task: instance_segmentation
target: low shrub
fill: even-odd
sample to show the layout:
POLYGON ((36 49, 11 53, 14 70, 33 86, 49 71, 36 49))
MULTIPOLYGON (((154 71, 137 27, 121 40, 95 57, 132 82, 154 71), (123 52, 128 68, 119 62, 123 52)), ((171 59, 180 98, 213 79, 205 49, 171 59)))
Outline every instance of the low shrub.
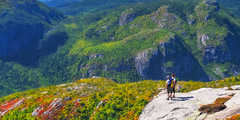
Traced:
POLYGON ((240 120, 240 114, 237 114, 227 119, 228 120, 240 120))
POLYGON ((231 96, 217 98, 213 104, 202 105, 199 109, 199 111, 205 113, 210 114, 218 112, 223 110, 227 107, 223 104, 226 102, 231 99, 233 95, 229 95, 231 96))

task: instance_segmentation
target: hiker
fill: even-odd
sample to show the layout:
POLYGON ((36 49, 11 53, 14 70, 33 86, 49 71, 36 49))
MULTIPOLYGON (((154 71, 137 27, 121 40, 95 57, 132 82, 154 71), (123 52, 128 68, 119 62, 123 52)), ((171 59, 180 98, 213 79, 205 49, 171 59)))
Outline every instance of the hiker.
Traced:
POLYGON ((172 100, 172 91, 173 93, 172 89, 171 85, 172 87, 172 81, 173 83, 172 78, 172 77, 167 76, 166 79, 167 77, 166 86, 166 87, 168 95, 167 99, 168 101, 170 97, 172 100))
POLYGON ((177 80, 174 73, 173 75, 172 73, 171 77, 172 81, 172 87, 171 85, 172 90, 173 94, 172 92, 172 97, 175 98, 175 94, 176 90, 175 91, 177 83, 177 80))

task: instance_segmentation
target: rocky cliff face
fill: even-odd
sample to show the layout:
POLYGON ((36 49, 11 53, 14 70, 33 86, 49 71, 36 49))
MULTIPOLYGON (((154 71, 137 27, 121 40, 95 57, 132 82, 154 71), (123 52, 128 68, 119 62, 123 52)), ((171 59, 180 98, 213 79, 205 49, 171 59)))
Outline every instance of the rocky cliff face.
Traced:
POLYGON ((202 68, 194 57, 184 46, 181 42, 181 40, 175 36, 176 37, 169 38, 171 39, 167 42, 160 43, 157 48, 152 49, 148 49, 144 51, 139 53, 135 59, 135 65, 137 70, 140 75, 146 79, 152 79, 154 80, 165 79, 167 75, 171 74, 169 73, 174 73, 181 78, 187 80, 198 79, 204 81, 208 81, 209 79, 208 77, 202 68), (188 75, 191 74, 191 76, 188 75))
MULTIPOLYGON (((180 13, 174 11, 171 5, 163 5, 148 13, 135 12, 140 10, 134 10, 137 8, 128 8, 119 12, 119 16, 117 21, 113 22, 115 27, 109 26, 107 31, 115 31, 118 27, 122 28, 116 32, 111 33, 111 36, 104 39, 116 38, 117 34, 124 35, 128 32, 133 34, 126 35, 126 38, 137 35, 142 36, 145 32, 142 31, 155 30, 165 30, 174 33, 175 36, 164 42, 157 43, 157 48, 154 43, 153 45, 147 48, 139 50, 133 54, 129 54, 129 58, 120 57, 117 59, 127 59, 123 62, 114 62, 115 67, 110 63, 98 63, 101 65, 92 64, 85 67, 88 71, 88 74, 83 77, 92 76, 100 76, 106 72, 112 71, 121 73, 125 72, 129 73, 133 71, 135 76, 132 78, 151 79, 155 80, 164 79, 169 73, 175 73, 181 80, 197 80, 204 81, 215 80, 234 75, 238 75, 240 70, 238 66, 239 56, 236 51, 239 51, 239 47, 236 47, 240 44, 237 38, 240 36, 237 31, 239 31, 239 25, 235 22, 231 21, 231 16, 225 15, 219 4, 216 0, 195 0, 198 2, 192 8, 191 12, 188 10, 186 14, 183 9, 180 13), (133 33, 137 31, 140 33, 133 33)), ((96 39, 105 33, 110 34, 104 31, 98 33, 96 39)), ((106 21, 99 23, 103 29, 105 26, 101 23, 107 23, 106 21)), ((86 34, 91 36, 95 34, 86 34)), ((148 37, 146 41, 152 38, 148 37)), ((145 43, 141 43, 143 47, 145 43)))
POLYGON ((151 16, 152 21, 156 23, 159 29, 167 29, 174 32, 179 34, 174 38, 173 38, 168 42, 160 43, 157 48, 151 48, 139 53, 135 60, 135 65, 139 75, 147 79, 164 79, 165 76, 171 72, 176 73, 179 78, 183 78, 184 80, 188 80, 195 79, 207 81, 225 77, 227 76, 239 74, 239 69, 235 67, 238 66, 235 61, 239 61, 239 53, 237 56, 236 51, 239 51, 237 45, 239 45, 239 41, 237 40, 239 33, 234 31, 239 31, 237 23, 231 22, 227 16, 223 17, 221 12, 219 3, 215 0, 203 0, 195 6, 193 14, 188 16, 187 20, 185 20, 179 16, 169 11, 169 6, 164 6, 160 7, 157 11, 152 13, 151 16), (186 29, 186 27, 181 27, 186 21, 190 29, 186 29), (185 39, 190 39, 191 40, 182 40, 185 39))
POLYGON ((129 9, 123 12, 122 13, 119 20, 119 25, 121 26, 125 25, 134 20, 134 19, 136 16, 137 18, 136 13, 132 13, 133 11, 133 9, 129 9))

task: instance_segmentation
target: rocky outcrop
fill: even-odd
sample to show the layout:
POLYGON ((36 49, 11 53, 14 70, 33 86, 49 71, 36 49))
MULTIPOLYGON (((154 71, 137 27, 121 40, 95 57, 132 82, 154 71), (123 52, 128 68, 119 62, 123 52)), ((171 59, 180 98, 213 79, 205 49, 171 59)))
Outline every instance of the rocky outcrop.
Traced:
POLYGON ((178 120, 209 120, 224 119, 230 117, 235 114, 240 113, 240 108, 236 102, 239 100, 240 96, 239 97, 240 91, 238 90, 228 90, 221 88, 217 89, 211 88, 201 88, 201 89, 187 93, 177 93, 175 98, 172 100, 166 100, 167 95, 165 91, 162 92, 151 101, 144 109, 139 119, 142 120, 171 120, 169 119, 178 120), (211 114, 203 113, 198 111, 201 105, 209 104, 214 103, 215 100, 220 97, 224 97, 232 94, 236 94, 229 100, 224 104, 228 107, 227 108, 219 112, 211 114))
POLYGON ((49 106, 45 107, 47 106, 40 106, 37 108, 32 112, 32 116, 36 116, 41 118, 44 119, 53 119, 57 112, 58 111, 63 107, 63 99, 61 98, 57 98, 55 99, 51 102, 49 106))
POLYGON ((209 36, 205 34, 201 34, 203 35, 198 35, 198 41, 197 39, 198 43, 198 48, 200 48, 200 49, 207 46, 207 41, 209 40, 209 36))
MULTIPOLYGON (((197 37, 198 37, 197 41, 197 45, 198 49, 200 49, 202 51, 203 61, 204 64, 207 64, 215 62, 218 63, 224 63, 228 62, 232 60, 232 56, 230 50, 228 49, 231 49, 227 47, 223 44, 225 43, 221 43, 220 45, 212 45, 208 43, 212 40, 209 39, 216 39, 214 38, 210 38, 209 35, 205 34, 198 34, 197 37)), ((222 41, 217 39, 216 42, 222 41)))
POLYGON ((239 108, 240 102, 239 103, 240 99, 240 93, 235 94, 237 95, 233 95, 235 96, 224 104, 228 107, 222 111, 219 112, 212 115, 207 116, 206 120, 207 119, 217 119, 221 120, 235 115, 240 113, 240 106, 239 108))
POLYGON ((215 6, 216 7, 215 10, 218 10, 219 8, 219 2, 218 4, 217 0, 204 0, 203 3, 205 3, 207 5, 211 6, 215 6))
POLYGON ((14 109, 22 104, 23 104, 24 100, 25 99, 17 99, 7 102, 0 106, 0 117, 4 115, 8 112, 14 109))
POLYGON ((180 78, 186 80, 191 80, 196 79, 204 81, 208 81, 209 80, 207 76, 202 69, 198 62, 187 49, 186 49, 177 36, 175 36, 170 38, 168 42, 165 42, 159 43, 158 47, 154 49, 148 49, 142 52, 138 53, 138 54, 135 58, 135 66, 139 75, 143 77, 145 79, 152 79, 154 80, 165 79, 166 75, 167 75, 173 72, 174 73, 180 78))
POLYGON ((138 72, 140 76, 145 76, 147 71, 146 70, 150 64, 149 64, 151 55, 152 49, 148 49, 144 51, 139 53, 138 54, 135 59, 135 66, 137 70, 137 72, 138 72))
POLYGON ((119 25, 122 26, 127 24, 135 19, 136 16, 137 18, 137 16, 134 12, 133 14, 133 9, 131 8, 123 12, 122 13, 119 19, 119 25))
POLYGON ((163 6, 159 8, 156 12, 152 13, 151 18, 158 26, 158 27, 163 28, 172 29, 177 30, 176 25, 177 27, 177 23, 178 25, 180 21, 179 21, 177 16, 175 14, 168 12, 168 6, 163 6))

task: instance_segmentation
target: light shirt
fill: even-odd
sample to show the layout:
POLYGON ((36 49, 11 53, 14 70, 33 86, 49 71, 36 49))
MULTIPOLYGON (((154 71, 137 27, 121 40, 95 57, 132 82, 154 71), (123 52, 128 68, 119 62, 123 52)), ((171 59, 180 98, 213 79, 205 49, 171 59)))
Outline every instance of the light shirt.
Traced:
POLYGON ((166 82, 167 85, 169 81, 169 78, 166 82))

